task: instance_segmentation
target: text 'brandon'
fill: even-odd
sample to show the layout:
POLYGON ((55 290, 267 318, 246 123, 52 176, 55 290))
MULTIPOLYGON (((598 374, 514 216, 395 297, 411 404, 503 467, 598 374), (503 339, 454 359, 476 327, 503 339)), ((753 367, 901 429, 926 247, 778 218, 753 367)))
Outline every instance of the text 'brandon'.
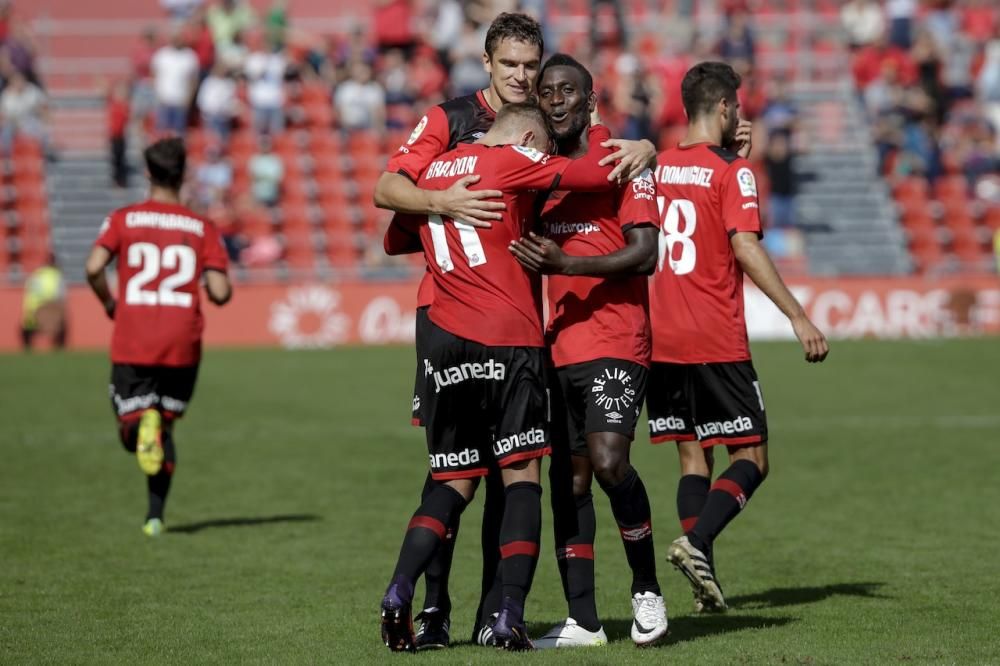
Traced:
POLYGON ((431 163, 427 170, 425 178, 428 179, 442 177, 454 177, 474 174, 478 156, 465 156, 453 160, 437 161, 431 163))

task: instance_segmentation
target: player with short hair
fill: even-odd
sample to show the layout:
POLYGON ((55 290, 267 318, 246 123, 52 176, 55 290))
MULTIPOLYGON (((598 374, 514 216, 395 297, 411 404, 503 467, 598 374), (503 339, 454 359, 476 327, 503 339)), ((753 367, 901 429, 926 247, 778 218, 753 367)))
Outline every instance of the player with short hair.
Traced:
MULTIPOLYGON (((413 130, 406 144, 400 146, 377 183, 374 199, 375 205, 401 213, 434 214, 465 221, 474 226, 489 226, 490 220, 500 220, 503 207, 498 190, 467 188, 480 180, 478 175, 465 176, 445 190, 424 190, 415 183, 434 158, 460 144, 475 142, 489 130, 499 109, 509 102, 524 102, 533 95, 544 46, 542 30, 537 21, 524 14, 502 13, 490 25, 485 40, 483 60, 491 84, 484 90, 433 106, 413 130)), ((448 538, 425 573, 426 593, 417 639, 417 649, 445 648, 450 642, 450 597, 448 587, 451 559, 459 526, 457 522, 449 526, 448 538)), ((471 640, 485 645, 489 640, 489 623, 500 605, 497 577, 499 525, 492 524, 493 517, 501 514, 503 497, 496 473, 487 476, 485 506, 481 536, 483 563, 480 602, 471 640)), ((423 370, 419 365, 426 346, 428 325, 427 310, 433 300, 433 281, 426 272, 418 290, 415 335, 417 356, 412 423, 422 425, 421 411, 427 397, 422 394, 423 370)), ((619 150, 602 160, 605 164, 619 161, 611 176, 641 171, 636 165, 655 160, 655 147, 650 143, 612 140, 607 143, 619 150)), ((421 251, 416 231, 394 221, 385 235, 385 250, 390 255, 421 251)), ((422 490, 425 497, 435 484, 429 475, 422 490)))
POLYGON ((410 610, 414 583, 439 548, 448 528, 473 496, 479 477, 486 475, 492 460, 501 468, 505 498, 499 542, 502 597, 499 614, 492 627, 492 644, 510 650, 531 649, 523 619, 524 602, 534 575, 541 527, 539 474, 540 458, 549 452, 544 378, 540 278, 525 271, 506 249, 510 242, 522 236, 534 224, 536 192, 553 188, 600 190, 612 186, 607 177, 611 170, 596 165, 604 153, 597 145, 609 135, 601 125, 591 129, 592 149, 579 161, 547 154, 550 143, 544 115, 534 103, 505 104, 488 133, 476 144, 464 144, 434 160, 419 177, 421 187, 445 189, 464 176, 479 175, 483 186, 503 192, 504 220, 488 229, 480 229, 436 215, 426 217, 419 228, 420 241, 434 280, 434 299, 428 310, 427 346, 421 359, 426 384, 423 414, 433 485, 409 524, 393 577, 382 602, 382 637, 391 651, 415 650, 410 610))
POLYGON ((217 305, 225 305, 233 293, 227 274, 228 259, 215 224, 181 205, 179 192, 184 180, 186 153, 180 138, 158 140, 144 151, 151 191, 147 201, 115 210, 105 220, 85 266, 88 282, 114 324, 111 346, 112 375, 110 388, 113 408, 119 420, 119 436, 126 450, 136 454, 139 466, 147 476, 148 506, 143 533, 157 537, 163 530, 164 509, 176 463, 173 422, 184 414, 193 393, 201 356, 201 339, 204 323, 200 307, 199 284, 204 280, 207 297, 217 305), (117 256, 118 298, 114 298, 108 284, 105 269, 117 256))
MULTIPOLYGON (((650 172, 608 192, 555 192, 546 200, 541 219, 546 238, 533 235, 512 245, 511 250, 526 268, 548 274, 550 320, 547 332, 553 366, 549 382, 552 399, 553 454, 549 473, 557 558, 570 616, 535 642, 537 648, 601 645, 608 642, 596 610, 593 543, 596 529, 591 484, 594 477, 609 498, 632 573, 632 639, 642 647, 658 641, 667 634, 666 610, 657 579, 649 500, 643 483, 628 457, 644 397, 651 347, 646 277, 655 266, 658 215, 650 172)), ((539 103, 547 115, 560 154, 574 158, 586 152, 589 117, 597 102, 591 75, 584 66, 566 54, 555 54, 543 65, 539 79, 539 103)))
POLYGON ((669 546, 667 559, 691 581, 697 611, 724 611, 727 606, 714 570, 713 543, 725 526, 741 511, 768 473, 768 432, 763 398, 751 358, 744 315, 743 286, 745 272, 789 319, 810 363, 824 360, 829 350, 826 340, 789 291, 759 241, 762 232, 755 179, 748 157, 751 148, 749 123, 740 119, 737 92, 742 80, 725 62, 703 62, 689 69, 682 82, 682 99, 688 118, 687 134, 677 147, 659 153, 656 170, 657 196, 662 216, 658 266, 651 283, 653 350, 647 404, 651 441, 677 441, 682 475, 678 484, 677 507, 684 534, 669 546), (713 484, 711 446, 726 445, 731 464, 713 484))

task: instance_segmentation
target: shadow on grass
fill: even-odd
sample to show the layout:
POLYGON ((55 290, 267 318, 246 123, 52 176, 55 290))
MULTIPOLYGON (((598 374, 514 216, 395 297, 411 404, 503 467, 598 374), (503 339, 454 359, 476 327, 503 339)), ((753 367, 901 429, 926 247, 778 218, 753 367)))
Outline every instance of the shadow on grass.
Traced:
MULTIPOLYGON (((701 615, 697 616, 683 616, 669 619, 669 637, 655 647, 668 647, 673 644, 696 640, 743 630, 756 629, 760 630, 781 627, 799 620, 798 618, 787 616, 770 617, 747 615, 701 615)), ((631 640, 630 635, 632 619, 604 619, 604 627, 610 641, 631 640)))
POLYGON ((166 534, 194 534, 206 529, 217 528, 257 526, 279 523, 315 522, 321 520, 321 517, 314 514, 287 514, 271 516, 225 518, 200 521, 178 525, 169 526, 166 534))
POLYGON ((727 601, 731 608, 748 610, 792 606, 819 602, 834 596, 847 596, 884 599, 892 597, 878 594, 878 590, 887 584, 882 582, 863 582, 861 583, 843 583, 812 587, 776 588, 754 594, 731 597, 727 601))

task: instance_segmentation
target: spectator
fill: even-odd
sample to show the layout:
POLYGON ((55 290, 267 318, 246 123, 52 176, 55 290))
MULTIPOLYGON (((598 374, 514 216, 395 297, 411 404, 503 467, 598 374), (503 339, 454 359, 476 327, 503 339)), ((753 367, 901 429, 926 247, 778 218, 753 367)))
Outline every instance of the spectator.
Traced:
POLYGON ((373 129, 377 131, 385 131, 385 92, 378 83, 372 79, 372 67, 361 61, 357 61, 350 67, 350 77, 336 88, 334 95, 334 102, 340 121, 341 126, 346 132, 364 129, 373 129))
POLYGON ((28 136, 41 142, 44 150, 48 154, 48 143, 45 123, 47 112, 45 94, 39 87, 28 81, 20 71, 14 70, 9 75, 7 85, 0 96, 0 144, 5 155, 10 156, 15 138, 20 135, 28 136))
POLYGON ((258 152, 251 157, 248 167, 252 182, 251 190, 254 198, 258 203, 268 206, 274 206, 280 200, 280 188, 284 173, 284 166, 280 157, 273 152, 271 138, 265 134, 259 138, 258 147, 258 152))
POLYGON ((738 10, 729 16, 726 25, 726 30, 717 48, 720 56, 727 61, 742 61, 752 65, 754 61, 754 38, 747 13, 738 10))
POLYGON ((252 8, 247 3, 240 0, 221 0, 218 4, 214 5, 207 10, 206 18, 214 38, 216 49, 222 48, 233 42, 238 33, 245 33, 256 25, 256 16, 252 8))
POLYGON ((285 100, 284 85, 287 63, 280 43, 271 43, 269 50, 255 50, 248 56, 244 70, 248 83, 248 98, 253 111, 255 131, 262 134, 267 133, 273 135, 279 133, 284 129, 284 106, 285 100))
POLYGON ((224 65, 227 71, 232 72, 243 72, 249 54, 249 50, 245 42, 245 37, 243 32, 238 32, 233 35, 232 41, 224 44, 216 44, 216 62, 224 65))
POLYGON ((381 54, 392 48, 402 49, 408 56, 412 55, 412 51, 416 43, 416 37, 413 30, 413 15, 412 0, 376 0, 373 19, 376 46, 381 54))
POLYGON ((615 66, 616 75, 612 96, 612 110, 623 120, 619 131, 621 138, 631 140, 649 139, 654 140, 650 110, 651 101, 645 82, 645 77, 638 58, 630 53, 623 53, 616 59, 615 66))
POLYGON ((36 55, 37 51, 33 37, 24 25, 17 23, 12 23, 8 37, 0 47, 0 51, 14 69, 24 76, 27 81, 39 88, 44 88, 37 72, 35 66, 36 55))
POLYGON ((885 0, 885 10, 889 25, 889 43, 900 49, 909 49, 912 44, 914 18, 917 12, 917 0, 885 0))
POLYGON ((590 45, 595 51, 602 47, 613 46, 625 46, 629 43, 621 0, 590 0, 590 45))
POLYGON ((797 192, 797 186, 792 147, 789 134, 783 130, 769 134, 764 162, 770 188, 768 203, 770 224, 776 228, 786 229, 795 226, 795 196, 797 192))
MULTIPOLYGON (((451 50, 461 39, 466 19, 462 4, 457 0, 444 0, 437 3, 432 26, 428 32, 427 37, 430 43, 436 50, 440 61, 444 63, 448 61, 451 50)), ((479 45, 482 46, 484 40, 480 39, 479 45)))
MULTIPOLYGON (((983 65, 979 73, 977 81, 977 88, 979 96, 984 108, 984 115, 996 131, 1000 131, 1000 32, 996 37, 986 45, 983 65)), ((1000 141, 995 146, 995 152, 1000 153, 1000 141)))
POLYGON ((211 70, 215 62, 216 52, 213 36, 206 19, 204 12, 197 12, 190 24, 193 35, 193 48, 198 59, 199 67, 199 81, 203 80, 211 70))
POLYGON ((385 101, 387 105, 412 105, 416 100, 415 94, 411 84, 409 72, 402 51, 394 49, 387 52, 384 57, 380 68, 379 81, 385 91, 385 101))
POLYGON ((450 78, 451 92, 456 96, 468 95, 485 88, 489 83, 489 76, 484 69, 482 56, 485 33, 484 29, 471 19, 466 19, 461 28, 461 32, 458 38, 451 42, 452 47, 448 59, 451 63, 450 78))
POLYGON ((287 0, 274 0, 265 18, 264 29, 266 38, 272 43, 285 43, 288 26, 288 21, 287 0))
POLYGON ((126 160, 127 132, 130 113, 128 93, 128 86, 123 82, 118 82, 111 87, 108 98, 108 124, 112 173, 112 181, 118 188, 125 188, 128 184, 128 165, 126 160))
POLYGON ((774 82, 766 103, 760 115, 760 119, 768 134, 781 131, 791 134, 795 129, 798 116, 798 111, 795 105, 788 97, 787 84, 783 79, 777 78, 774 82))
POLYGON ((191 18, 202 6, 203 0, 160 0, 159 4, 175 22, 184 22, 191 18))
POLYGON ((159 47, 158 42, 158 35, 155 27, 151 26, 145 28, 139 40, 132 49, 130 56, 132 75, 131 103, 134 116, 144 121, 157 107, 156 96, 152 75, 152 61, 159 47))
POLYGON ((188 121, 188 112, 197 85, 199 64, 195 52, 187 46, 183 33, 176 27, 171 36, 170 43, 157 50, 151 64, 158 107, 157 116, 157 130, 171 132, 181 135, 185 133, 188 121))
POLYGON ((850 47, 856 49, 876 43, 885 31, 886 27, 882 9, 876 0, 850 0, 841 7, 841 22, 847 34, 850 47))
POLYGON ((213 134, 216 141, 224 148, 228 145, 231 130, 234 117, 238 115, 239 105, 236 82, 230 75, 226 65, 218 62, 200 87, 197 98, 197 105, 205 127, 213 134))
POLYGON ((223 159, 222 150, 219 145, 209 145, 205 152, 206 161, 197 168, 196 175, 196 198, 200 209, 205 210, 224 204, 228 202, 233 180, 233 169, 227 160, 223 159))

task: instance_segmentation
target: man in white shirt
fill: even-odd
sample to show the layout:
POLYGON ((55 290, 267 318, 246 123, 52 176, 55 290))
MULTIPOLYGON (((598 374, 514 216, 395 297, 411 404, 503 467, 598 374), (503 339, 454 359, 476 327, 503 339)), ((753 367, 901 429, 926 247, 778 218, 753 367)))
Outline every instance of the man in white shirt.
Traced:
POLYGON ((337 87, 334 94, 334 100, 341 127, 347 131, 366 129, 385 130, 385 92, 379 83, 373 80, 372 68, 362 61, 356 61, 351 67, 351 76, 337 87))
POLYGON ((274 135, 280 133, 284 127, 284 104, 285 100, 284 81, 287 64, 285 57, 279 44, 274 44, 269 51, 257 49, 249 55, 246 62, 245 71, 248 83, 248 97, 254 114, 254 127, 258 133, 274 135))
POLYGON ((221 146, 225 147, 228 143, 233 117, 237 115, 239 104, 237 96, 237 88, 235 80, 230 76, 225 65, 217 62, 210 74, 202 83, 199 89, 197 99, 197 106, 207 129, 214 134, 221 146))
POLYGON ((171 36, 170 43, 160 48, 154 55, 151 66, 158 106, 157 115, 157 130, 184 135, 187 126, 188 112, 198 81, 199 64, 196 53, 188 47, 180 29, 176 29, 171 36))
POLYGON ((46 110, 45 104, 46 100, 44 92, 26 79, 24 75, 14 69, 0 98, 0 127, 2 131, 0 142, 5 156, 10 154, 15 137, 19 134, 30 136, 39 140, 47 153, 47 138, 44 121, 46 110))

